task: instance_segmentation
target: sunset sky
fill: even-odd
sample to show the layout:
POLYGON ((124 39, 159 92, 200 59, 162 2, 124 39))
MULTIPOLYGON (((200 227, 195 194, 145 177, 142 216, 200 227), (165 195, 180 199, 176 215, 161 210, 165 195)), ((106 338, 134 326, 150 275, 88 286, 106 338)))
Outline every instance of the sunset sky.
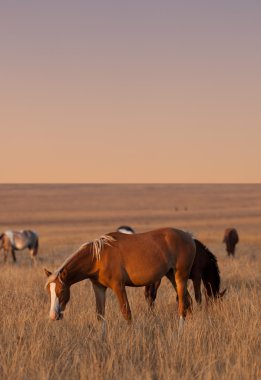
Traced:
POLYGON ((9 0, 0 3, 0 108, 0 174, 0 182, 121 182, 188 183, 261 182, 261 0, 148 0, 61 0, 9 0))

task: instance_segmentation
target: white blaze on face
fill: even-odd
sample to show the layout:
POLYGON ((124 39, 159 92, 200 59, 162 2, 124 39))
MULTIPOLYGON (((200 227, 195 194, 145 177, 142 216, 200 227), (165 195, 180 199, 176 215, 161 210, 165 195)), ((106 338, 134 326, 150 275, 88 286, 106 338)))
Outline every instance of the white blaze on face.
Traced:
POLYGON ((56 294, 55 287, 56 289, 56 284, 52 282, 51 284, 50 282, 50 291, 51 299, 50 314, 50 318, 54 321, 59 314, 59 300, 56 294))

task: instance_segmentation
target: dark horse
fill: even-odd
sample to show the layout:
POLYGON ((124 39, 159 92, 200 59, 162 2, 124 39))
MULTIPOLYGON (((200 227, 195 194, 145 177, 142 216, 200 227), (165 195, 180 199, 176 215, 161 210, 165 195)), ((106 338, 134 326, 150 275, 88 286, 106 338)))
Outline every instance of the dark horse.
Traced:
POLYGON ((19 250, 23 250, 27 248, 29 249, 30 255, 33 263, 35 263, 36 256, 38 251, 39 242, 39 238, 37 233, 30 230, 14 231, 9 230, 4 232, 4 233, 0 235, 0 248, 3 248, 4 254, 4 260, 6 263, 8 252, 11 252, 14 262, 16 262, 16 258, 15 251, 19 250))
POLYGON ((225 243, 228 256, 232 255, 233 257, 235 254, 235 249, 236 245, 239 241, 239 237, 236 229, 234 228, 227 228, 224 233, 223 243, 225 243))
POLYGON ((84 245, 64 262, 62 266, 53 273, 45 270, 48 277, 46 288, 50 295, 51 306, 50 311, 50 319, 55 320, 60 319, 70 297, 70 288, 73 284, 88 278, 92 281, 96 302, 96 308, 99 318, 104 321, 105 309, 105 296, 107 288, 111 288, 118 298, 122 314, 127 321, 131 321, 131 313, 125 286, 138 287, 156 283, 165 275, 176 289, 179 298, 180 332, 186 315, 191 305, 191 298, 187 289, 187 283, 196 252, 195 244, 191 235, 181 230, 170 228, 161 229, 139 234, 126 234, 117 232, 111 233, 84 245))
MULTIPOLYGON (((206 297, 207 301, 212 299, 214 300, 223 296, 226 290, 227 289, 223 290, 220 294, 220 273, 216 257, 207 247, 198 240, 194 239, 196 246, 196 253, 189 277, 192 280, 193 284, 196 302, 200 305, 202 301, 201 288, 201 281, 202 279, 205 289, 206 297)), ((161 281, 158 282, 145 287, 145 297, 150 307, 152 307, 156 298, 158 289, 161 281)))

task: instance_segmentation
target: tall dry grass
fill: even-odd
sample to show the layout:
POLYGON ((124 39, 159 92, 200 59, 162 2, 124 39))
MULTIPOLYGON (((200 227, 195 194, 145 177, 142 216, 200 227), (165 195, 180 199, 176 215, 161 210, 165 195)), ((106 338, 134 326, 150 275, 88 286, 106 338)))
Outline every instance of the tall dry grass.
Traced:
POLYGON ((35 269, 31 268, 28 252, 17 253, 18 264, 3 264, 3 258, 0 254, 0 379, 16 380, 91 379, 261 379, 260 363, 261 259, 261 185, 150 185, 0 185, 1 212, 0 217, 0 233, 8 228, 14 229, 29 228, 36 229, 40 235, 39 266, 35 269), (129 328, 120 314, 118 304, 112 292, 108 291, 106 315, 108 328, 107 341, 102 343, 100 328, 95 316, 94 294, 88 281, 73 286, 69 303, 63 321, 53 322, 48 321, 49 299, 44 290, 45 279, 42 266, 54 269, 81 244, 126 223, 131 225, 139 232, 165 226, 172 226, 192 231, 216 254, 221 271, 222 287, 229 288, 222 304, 208 309, 195 307, 193 318, 187 320, 184 333, 180 341, 177 340, 177 307, 174 292, 166 280, 160 288, 154 314, 148 312, 142 289, 127 289, 133 315, 133 324, 129 328), (235 260, 228 259, 221 241, 225 227, 237 227, 241 238, 235 260))
MULTIPOLYGON (((88 280, 72 287, 71 297, 63 321, 52 322, 48 321, 49 299, 44 290, 45 278, 40 264, 36 269, 31 269, 25 253, 21 264, 15 266, 11 264, 5 265, 1 264, 0 290, 0 329, 0 379, 20 380, 29 379, 142 379, 256 379, 261 378, 260 359, 261 344, 260 339, 261 282, 260 277, 261 259, 258 253, 260 247, 253 246, 246 248, 243 253, 233 260, 218 253, 224 286, 228 287, 227 295, 222 303, 207 309, 204 303, 201 308, 195 307, 193 317, 187 320, 184 333, 181 339, 177 339, 177 308, 174 291, 166 280, 159 291, 155 313, 148 312, 142 289, 127 289, 133 315, 133 324, 129 327, 120 314, 118 304, 112 292, 108 290, 106 314, 108 329, 106 342, 101 341, 100 326, 95 317, 94 297, 88 280)), ((56 260, 59 264, 66 253, 56 251, 56 260)))

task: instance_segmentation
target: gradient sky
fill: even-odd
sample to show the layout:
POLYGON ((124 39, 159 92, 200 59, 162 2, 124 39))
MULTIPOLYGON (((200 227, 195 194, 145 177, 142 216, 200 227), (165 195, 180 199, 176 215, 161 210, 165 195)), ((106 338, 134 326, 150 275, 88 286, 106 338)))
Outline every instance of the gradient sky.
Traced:
POLYGON ((0 133, 0 182, 184 182, 200 183, 237 182, 261 182, 261 0, 243 0, 156 0, 83 0, 63 1, 53 0, 8 0, 0 2, 0 133))

